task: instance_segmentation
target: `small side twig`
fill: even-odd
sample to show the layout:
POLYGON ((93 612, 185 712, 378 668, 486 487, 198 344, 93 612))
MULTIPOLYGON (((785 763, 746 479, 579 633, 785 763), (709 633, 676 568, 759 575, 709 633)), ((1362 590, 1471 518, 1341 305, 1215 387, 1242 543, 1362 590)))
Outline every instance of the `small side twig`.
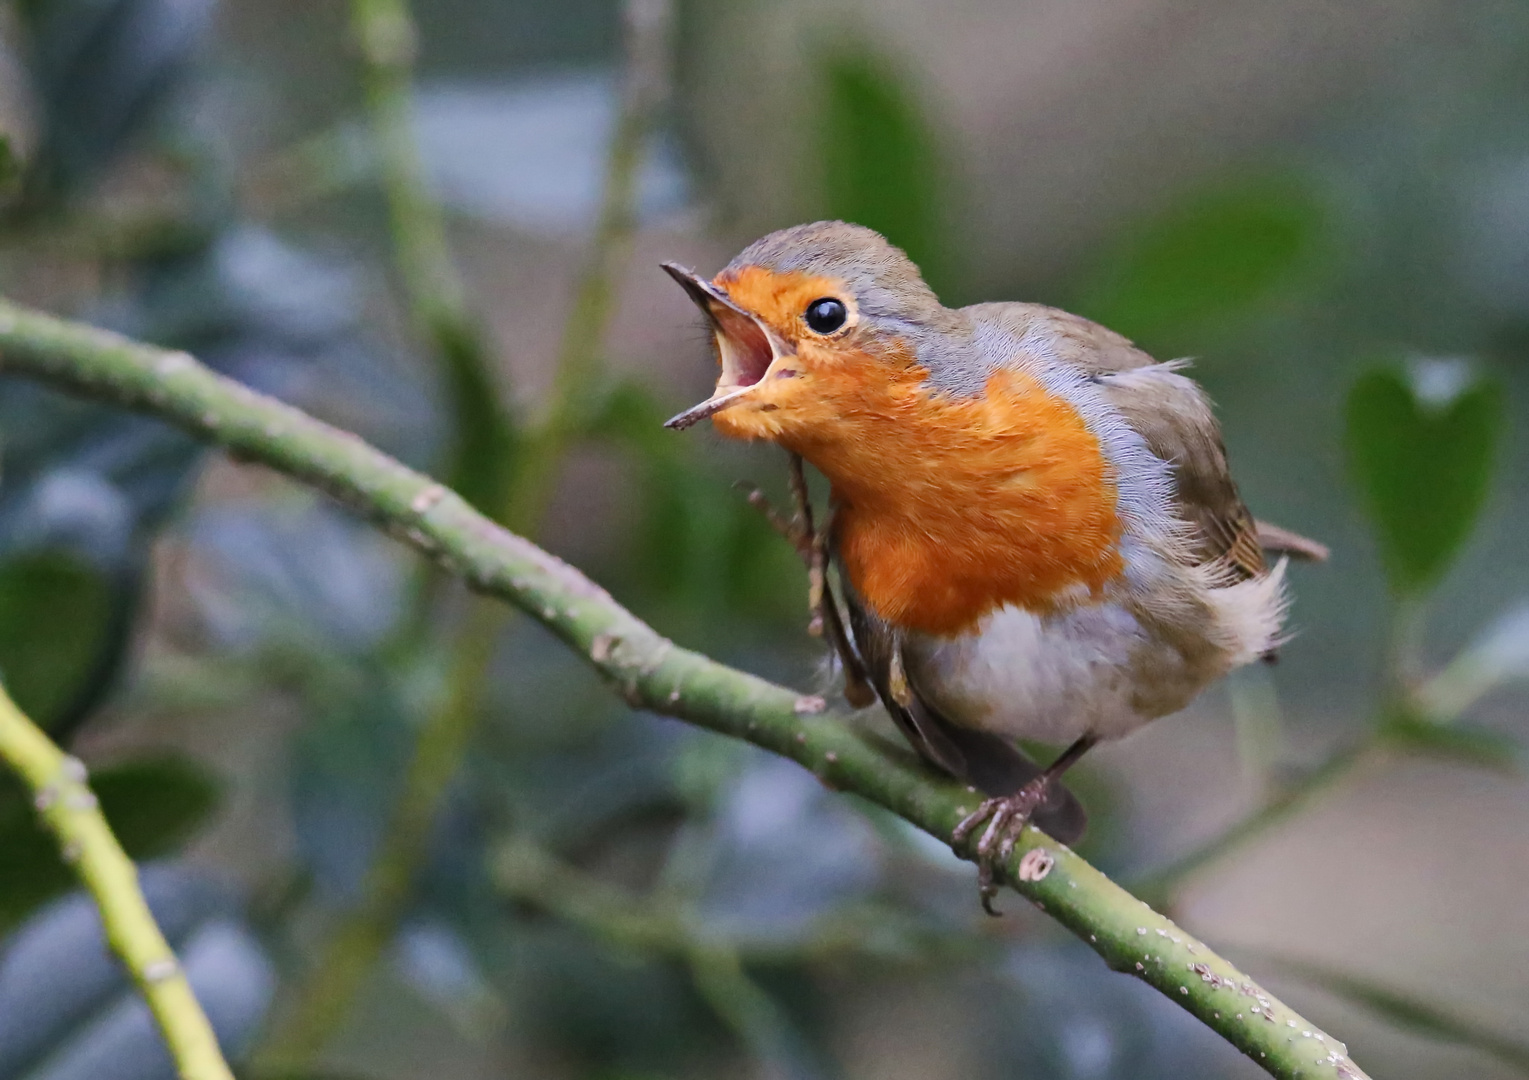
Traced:
POLYGON ((1311 800, 1350 772, 1371 748, 1373 740, 1366 738, 1338 751, 1320 765, 1278 791, 1261 806, 1221 833, 1170 863, 1132 881, 1133 890, 1155 906, 1169 907, 1175 893, 1186 880, 1241 848, 1293 816, 1311 800))
POLYGON ((811 616, 807 630, 812 637, 823 636, 827 570, 827 555, 826 538, 817 531, 802 457, 795 453, 788 453, 788 476, 797 519, 801 524, 802 548, 808 571, 808 605, 811 616))
POLYGON ((182 1080, 233 1080, 233 1075, 223 1057, 214 1032, 174 954, 155 921, 139 886, 136 867, 118 844, 87 782, 86 768, 78 759, 65 755, 16 705, 0 686, 0 757, 28 786, 40 817, 59 843, 62 859, 72 867, 94 898, 109 945, 128 970, 147 1003, 161 1031, 182 1080))
POLYGON ((515 439, 511 413, 502 403, 494 357, 485 328, 469 308, 465 287, 449 250, 444 215, 430 190, 425 165, 414 134, 412 83, 418 35, 406 0, 351 0, 351 25, 360 54, 362 82, 390 220, 393 260, 415 329, 434 352, 446 381, 453 415, 459 419, 446 475, 449 483, 471 502, 492 514, 499 509, 509 482, 515 439))
POLYGON ((799 519, 787 519, 771 504, 768 498, 758 486, 746 481, 736 481, 733 487, 744 492, 746 501, 763 516, 772 529, 793 547, 806 565, 810 564, 809 541, 799 519))

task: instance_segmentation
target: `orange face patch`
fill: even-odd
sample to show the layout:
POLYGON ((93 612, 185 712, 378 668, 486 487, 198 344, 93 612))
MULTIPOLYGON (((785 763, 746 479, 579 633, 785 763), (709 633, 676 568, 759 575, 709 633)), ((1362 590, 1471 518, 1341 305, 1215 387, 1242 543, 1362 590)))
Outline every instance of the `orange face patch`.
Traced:
POLYGON ((837 297, 853 305, 845 282, 838 278, 794 272, 781 274, 758 266, 746 266, 731 274, 720 275, 715 281, 742 308, 753 313, 788 340, 793 341, 812 336, 804 327, 802 317, 811 301, 827 296, 837 297))

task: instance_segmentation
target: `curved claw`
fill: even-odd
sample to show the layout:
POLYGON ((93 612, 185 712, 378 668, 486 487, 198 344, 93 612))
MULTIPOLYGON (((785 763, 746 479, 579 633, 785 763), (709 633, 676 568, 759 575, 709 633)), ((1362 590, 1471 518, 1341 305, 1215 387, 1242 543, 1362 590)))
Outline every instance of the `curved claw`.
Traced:
POLYGON ((959 847, 964 845, 978 826, 993 813, 1001 799, 995 798, 990 798, 983 801, 976 810, 966 816, 954 829, 952 835, 952 847, 959 847))
POLYGON ((999 890, 993 880, 991 865, 983 862, 979 867, 979 897, 981 905, 986 914, 992 917, 1001 917, 1002 913, 993 906, 999 890))
POLYGON ((992 906, 998 890, 995 880, 997 867, 1008 861, 1035 809, 1043 801, 1047 788, 1044 778, 1039 778, 1011 795, 988 799, 958 824, 952 834, 952 844, 957 850, 966 845, 978 826, 987 821, 973 856, 979 870, 978 882, 981 904, 987 915, 996 916, 1001 914, 992 906))

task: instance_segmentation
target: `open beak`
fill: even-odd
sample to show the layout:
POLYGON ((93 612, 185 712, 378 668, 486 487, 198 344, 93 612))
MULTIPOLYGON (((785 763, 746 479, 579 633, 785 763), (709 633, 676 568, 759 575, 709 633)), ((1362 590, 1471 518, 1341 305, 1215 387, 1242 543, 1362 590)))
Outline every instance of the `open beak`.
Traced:
POLYGON ((789 346, 747 311, 737 305, 719 288, 687 269, 673 263, 663 263, 663 269, 675 279, 707 316, 717 343, 722 370, 712 397, 669 419, 663 427, 677 430, 687 428, 733 404, 747 395, 760 383, 776 359, 792 352, 789 346))

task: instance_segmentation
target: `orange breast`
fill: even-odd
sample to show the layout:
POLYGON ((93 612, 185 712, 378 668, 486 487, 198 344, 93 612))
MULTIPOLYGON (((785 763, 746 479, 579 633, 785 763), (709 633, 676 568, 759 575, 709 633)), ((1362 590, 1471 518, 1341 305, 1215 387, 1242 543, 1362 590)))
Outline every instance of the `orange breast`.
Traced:
POLYGON ((794 427, 779 440, 805 456, 831 480, 839 507, 835 538, 845 573, 859 594, 879 616, 898 626, 943 636, 971 630, 984 615, 1006 603, 1041 612, 1076 603, 1115 577, 1122 570, 1115 488, 1097 440, 1074 408, 1027 375, 1006 371, 993 374, 983 395, 966 400, 932 393, 923 369, 909 363, 889 374, 887 362, 859 354, 816 373, 813 390, 821 405, 823 422, 794 427))

